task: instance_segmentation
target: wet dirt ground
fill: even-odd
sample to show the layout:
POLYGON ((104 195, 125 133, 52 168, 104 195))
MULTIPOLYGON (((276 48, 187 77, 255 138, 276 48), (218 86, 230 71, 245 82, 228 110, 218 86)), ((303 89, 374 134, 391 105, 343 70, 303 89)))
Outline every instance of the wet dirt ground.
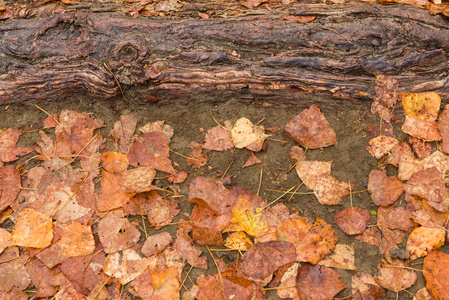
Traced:
MULTIPOLYGON (((180 206, 183 212, 174 219, 175 223, 184 213, 189 214, 193 206, 187 199, 189 182, 197 176, 221 177, 227 169, 227 175, 232 175, 232 184, 256 192, 260 186, 260 195, 266 202, 271 202, 293 186, 298 186, 301 182, 294 169, 287 173, 293 164, 289 154, 291 147, 298 144, 283 133, 282 129, 291 119, 305 109, 304 104, 293 107, 279 107, 263 105, 245 104, 234 100, 218 103, 192 103, 141 104, 119 99, 105 100, 89 100, 77 98, 54 102, 36 102, 42 109, 51 114, 60 112, 65 109, 91 113, 105 122, 106 126, 101 129, 102 136, 108 138, 114 122, 119 120, 120 115, 133 115, 137 117, 139 127, 149 122, 163 120, 174 128, 174 136, 170 145, 172 161, 179 165, 176 169, 180 171, 186 171, 190 174, 186 181, 179 185, 182 196, 180 206), (192 168, 181 155, 188 156, 191 151, 187 146, 191 141, 203 143, 206 131, 217 125, 213 118, 222 124, 226 120, 233 122, 242 116, 268 128, 277 127, 282 128, 275 132, 266 132, 272 136, 267 140, 268 146, 266 150, 255 154, 263 162, 246 168, 241 168, 251 154, 249 150, 236 148, 232 151, 219 152, 206 150, 209 160, 207 165, 198 169, 192 168), (262 167, 262 181, 260 176, 262 167)), ((331 174, 341 181, 350 181, 356 187, 352 196, 353 205, 372 211, 377 211, 377 207, 372 201, 367 191, 368 175, 371 170, 377 167, 377 160, 368 153, 365 148, 369 140, 363 128, 364 125, 379 124, 379 117, 370 113, 370 103, 359 103, 350 108, 339 108, 338 104, 331 107, 319 103, 320 108, 336 133, 338 145, 316 150, 307 150, 308 160, 333 161, 331 174)), ((331 224, 339 239, 339 243, 353 245, 355 249, 355 264, 359 271, 374 274, 383 256, 379 252, 378 247, 369 245, 344 234, 333 221, 335 213, 351 206, 349 195, 340 204, 333 206, 324 206, 319 203, 313 194, 289 195, 277 200, 288 206, 291 213, 298 212, 312 221, 318 217, 331 224)), ((43 127, 43 121, 47 116, 44 112, 35 107, 33 103, 0 105, 0 123, 2 128, 19 128, 23 131, 32 131, 22 134, 18 146, 32 146, 39 137, 37 130, 43 127)), ((336 270, 348 288, 339 293, 337 297, 344 298, 351 295, 350 278, 357 271, 336 270)), ((402 292, 398 294, 388 291, 384 299, 412 299, 411 293, 402 292)), ((166 231, 176 236, 176 225, 171 225, 158 230, 148 228, 148 234, 166 231)), ((425 285, 424 276, 418 271, 418 282, 409 290, 412 294, 425 285)), ((209 257, 209 269, 206 273, 216 273, 216 269, 206 249, 203 254, 209 257)), ((167 188, 169 184, 166 179, 155 180, 155 185, 167 188)), ((400 140, 403 136, 398 123, 394 128, 395 137, 400 140)), ((190 275, 193 280, 205 271, 194 268, 190 275)), ((38 164, 38 160, 30 160, 24 167, 28 169, 38 164)), ((390 166, 387 170, 388 175, 396 175, 396 168, 390 166)), ((422 259, 414 261, 414 268, 421 269, 422 259)), ((30 154, 13 163, 17 164, 25 161, 34 154, 30 154)), ((278 299, 273 290, 266 299, 278 299)), ((369 224, 375 225, 378 219, 373 215, 369 224)), ((114 151, 114 143, 108 141, 106 145, 114 151)), ((397 111, 398 118, 403 120, 401 111, 397 111)), ((441 250, 448 254, 448 247, 444 246, 441 250)), ((158 173, 156 177, 164 177, 165 173, 158 173)), ((405 248, 406 238, 400 248, 405 248)), ((187 279, 187 286, 191 285, 187 279)))

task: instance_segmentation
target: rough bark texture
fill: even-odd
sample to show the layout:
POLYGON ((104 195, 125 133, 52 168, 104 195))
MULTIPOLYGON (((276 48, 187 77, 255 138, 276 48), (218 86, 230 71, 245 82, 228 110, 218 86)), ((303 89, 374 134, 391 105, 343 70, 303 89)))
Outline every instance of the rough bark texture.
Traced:
POLYGON ((301 5, 281 10, 261 10, 230 18, 204 20, 191 18, 174 20, 164 19, 131 18, 114 14, 74 12, 29 19, 13 19, 0 22, 0 104, 33 100, 56 100, 68 94, 85 92, 95 97, 109 98, 120 94, 118 79, 128 97, 140 101, 153 101, 175 99, 203 101, 221 101, 232 97, 249 101, 257 100, 307 104, 314 96, 350 100, 371 100, 374 96, 374 75, 379 74, 393 75, 399 81, 400 91, 438 91, 446 100, 449 90, 448 64, 449 42, 449 23, 447 17, 430 15, 427 11, 410 6, 395 5, 387 6, 373 3, 346 6, 336 5, 301 5), (302 24, 284 19, 286 15, 317 16, 313 22, 302 24))

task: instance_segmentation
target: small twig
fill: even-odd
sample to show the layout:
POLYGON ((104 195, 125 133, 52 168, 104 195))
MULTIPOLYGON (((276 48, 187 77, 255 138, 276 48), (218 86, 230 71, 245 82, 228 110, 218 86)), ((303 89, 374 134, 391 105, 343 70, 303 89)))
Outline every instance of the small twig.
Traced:
POLYGON ((287 289, 290 288, 296 288, 296 286, 286 286, 284 287, 278 287, 266 288, 262 288, 260 289, 266 291, 273 290, 287 289))
POLYGON ((289 143, 286 141, 273 138, 266 137, 268 138, 265 139, 275 141, 283 143, 289 143))
POLYGON ((125 101, 127 101, 127 100, 120 84, 118 80, 112 71, 106 63, 107 62, 103 62, 104 65, 112 75, 114 78, 118 86, 125 101))
POLYGON ((280 199, 285 195, 289 193, 291 190, 295 188, 295 186, 292 187, 288 190, 285 192, 280 196, 274 200, 270 203, 266 205, 266 206, 262 208, 262 210, 268 207, 280 199))
POLYGON ((223 174, 220 180, 220 182, 223 180, 228 171, 232 165, 234 163, 235 159, 233 160, 232 161, 227 168, 223 174))
POLYGON ((260 191, 261 185, 263 174, 263 166, 260 171, 259 183, 257 191, 256 195, 257 194, 258 196, 260 191))
POLYGON ((225 296, 225 293, 223 280, 220 269, 217 262, 214 257, 207 244, 206 247, 212 258, 216 266, 218 272, 222 287, 223 291, 223 295, 225 296))
POLYGON ((225 129, 229 131, 229 130, 218 122, 214 117, 215 116, 211 116, 212 118, 216 123, 216 124, 224 129, 225 129))
POLYGON ((45 113, 49 116, 59 125, 61 125, 58 121, 57 119, 56 119, 50 114, 46 111, 37 105, 35 103, 34 106, 45 113))
POLYGON ((102 289, 103 289, 107 282, 111 279, 112 275, 110 275, 108 279, 104 282, 103 281, 102 285, 96 293, 92 299, 89 300, 95 300, 95 299, 98 295, 102 289))

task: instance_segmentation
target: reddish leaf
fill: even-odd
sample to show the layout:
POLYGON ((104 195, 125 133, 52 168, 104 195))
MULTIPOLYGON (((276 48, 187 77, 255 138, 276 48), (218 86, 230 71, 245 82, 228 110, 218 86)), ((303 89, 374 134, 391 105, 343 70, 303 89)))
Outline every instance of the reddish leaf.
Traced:
POLYGON ((11 245, 11 239, 12 235, 6 230, 2 228, 0 228, 0 254, 2 253, 4 249, 11 245))
POLYGON ((295 261, 296 253, 294 245, 290 242, 274 241, 265 242, 257 243, 244 254, 240 266, 240 270, 248 276, 254 279, 261 280, 271 275, 281 266, 295 261))
POLYGON ((195 168, 199 168, 207 164, 208 158, 206 153, 202 153, 202 147, 200 146, 198 146, 193 149, 193 151, 189 154, 189 158, 185 159, 187 163, 195 168))
POLYGON ((130 223, 128 219, 119 217, 114 214, 110 213, 108 215, 100 220, 98 224, 98 236, 100 241, 104 248, 104 252, 108 254, 112 254, 117 252, 131 247, 136 244, 139 240, 140 236, 140 232, 130 223))
POLYGON ((332 161, 327 162, 317 161, 312 161, 302 160, 297 163, 295 168, 297 173, 300 178, 308 188, 312 189, 312 190, 316 188, 316 182, 315 177, 323 175, 330 175, 331 169, 332 161))
POLYGON ((421 139, 425 141, 441 141, 442 137, 437 123, 433 121, 424 121, 412 116, 407 115, 404 123, 402 127, 402 131, 410 135, 421 139))
POLYGON ((355 262, 355 252, 353 247, 348 245, 341 244, 337 244, 334 250, 334 253, 328 256, 328 258, 320 261, 319 264, 329 267, 336 268, 351 270, 355 270, 357 269, 354 264, 355 262))
POLYGON ((152 132, 158 132, 164 134, 169 140, 173 137, 174 133, 174 129, 169 125, 167 124, 163 124, 166 122, 162 120, 161 120, 156 121, 151 123, 148 123, 145 125, 139 128, 139 132, 140 131, 145 134, 145 133, 152 132))
POLYGON ((136 297, 140 297, 143 299, 151 299, 152 296, 154 291, 151 275, 152 270, 148 267, 141 274, 130 283, 128 291, 134 296, 136 297))
POLYGON ((371 113, 378 113, 381 118, 387 122, 388 122, 395 117, 392 111, 396 106, 398 101, 397 89, 398 87, 398 81, 392 77, 384 75, 376 75, 375 80, 375 87, 376 97, 372 104, 371 109, 371 113))
POLYGON ((14 202, 20 190, 21 182, 19 172, 14 165, 0 166, 0 190, 2 191, 0 194, 0 212, 2 211, 14 202))
POLYGON ((280 240, 291 242, 296 246, 296 260, 300 261, 309 262, 316 265, 323 257, 333 251, 338 240, 338 238, 334 233, 330 225, 318 218, 314 224, 309 223, 307 219, 301 216, 299 219, 292 219, 285 222, 278 226, 277 231, 280 240))
POLYGON ((115 122, 113 128, 110 132, 111 136, 117 141, 119 145, 120 153, 127 154, 129 150, 132 139, 137 123, 137 118, 132 115, 120 115, 120 121, 115 122))
POLYGON ((151 225, 156 225, 155 229, 161 228, 171 223, 176 215, 181 211, 177 208, 180 201, 167 198, 162 198, 158 192, 154 191, 150 191, 150 192, 138 194, 136 197, 141 200, 140 201, 144 203, 147 208, 147 218, 151 225))
POLYGON ((296 281, 299 297, 299 299, 332 299, 337 293, 345 288, 345 284, 340 279, 341 275, 340 275, 331 269, 325 266, 305 264, 300 269, 296 281))
POLYGON ((375 276, 376 282, 381 286, 396 293, 412 286, 417 280, 417 276, 415 272, 411 270, 405 268, 405 263, 401 260, 394 260, 391 265, 385 265, 387 266, 379 265, 378 268, 378 272, 375 276))
POLYGON ((438 170, 435 166, 427 169, 417 172, 411 176, 405 186, 405 191, 410 194, 418 196, 424 198, 427 202, 427 204, 431 206, 437 210, 442 212, 446 212, 449 208, 449 200, 442 174, 438 170))
POLYGON ((17 143, 21 134, 20 130, 13 129, 9 128, 10 129, 0 129, 0 162, 10 162, 16 160, 19 156, 23 156, 33 151, 35 147, 27 148, 21 148, 16 146, 17 143))
POLYGON ((431 252, 424 258, 423 273, 426 280, 426 286, 427 288, 435 299, 448 299, 449 281, 446 279, 449 278, 449 255, 436 250, 431 252))
POLYGON ((381 240, 381 233, 379 229, 375 227, 369 227, 371 228, 367 228, 361 235, 355 237, 355 239, 362 241, 371 245, 375 246, 379 245, 379 244, 381 240))
POLYGON ((59 267, 54 267, 56 268, 51 269, 45 266, 42 262, 37 259, 33 259, 30 263, 26 264, 26 269, 28 273, 31 277, 32 284, 38 289, 37 292, 32 295, 37 298, 44 297, 52 297, 56 292, 57 286, 53 285, 53 277, 60 273, 61 271, 59 267))
POLYGON ((230 212, 235 204, 236 199, 232 197, 230 193, 223 185, 223 184, 214 179, 210 178, 202 177, 197 177, 191 181, 189 188, 189 202, 199 204, 197 205, 203 206, 211 210, 220 215, 223 215, 230 212))
POLYGON ((177 236, 175 243, 174 242, 173 247, 179 254, 179 255, 191 265, 203 269, 207 269, 207 258, 203 256, 201 257, 202 252, 199 247, 194 244, 189 235, 190 229, 185 223, 181 221, 182 222, 178 225, 177 236))
POLYGON ((427 205, 412 213, 412 217, 415 222, 421 225, 426 227, 441 228, 446 224, 446 218, 443 213, 436 210, 428 205, 427 205))
POLYGON ((242 165, 242 168, 248 167, 252 165, 262 163, 262 161, 260 160, 255 156, 254 152, 251 152, 249 159, 246 161, 244 165, 242 165))
POLYGON ((144 243, 140 252, 144 255, 148 257, 153 255, 157 255, 168 247, 172 241, 172 237, 169 232, 165 232, 157 234, 148 237, 144 243))
POLYGON ((420 139, 413 137, 409 137, 409 143, 412 147, 413 148, 413 152, 417 155, 418 159, 422 159, 426 157, 431 155, 431 144, 420 139))
POLYGON ((78 293, 71 282, 67 281, 65 284, 61 285, 60 289, 58 291, 54 296, 54 300, 84 300, 87 298, 82 294, 78 293))
MULTIPOLYGON (((350 190, 350 185, 347 183, 338 181, 335 177, 326 174, 324 175, 314 177, 315 181, 314 185, 315 185, 314 193, 318 200, 322 205, 336 205, 340 203, 344 197, 350 193, 349 188, 350 190)), ((351 190, 355 187, 351 186, 351 190)))
POLYGON ((355 300, 362 300, 366 299, 377 300, 381 300, 385 294, 385 290, 377 284, 373 276, 367 273, 362 272, 358 272, 352 276, 352 280, 353 298, 355 300))
POLYGON ((335 214, 334 221, 345 233, 349 235, 360 234, 365 230, 370 220, 370 212, 364 209, 356 207, 353 207, 346 209, 335 214))
POLYGON ((404 184, 394 176, 387 177, 386 170, 378 170, 374 169, 369 173, 368 189, 371 193, 371 197, 374 203, 377 205, 387 206, 395 202, 404 191, 404 184))
POLYGON ((222 151, 233 148, 234 144, 233 143, 231 134, 229 130, 221 126, 218 125, 208 130, 205 137, 205 141, 203 147, 205 149, 218 151, 222 151))
POLYGON ((28 260, 28 256, 24 254, 19 256, 19 251, 17 247, 9 247, 0 255, 0 259, 3 263, 0 264, 0 292, 10 292, 13 288, 19 290, 23 290, 28 287, 31 282, 30 276, 27 272, 24 266, 25 262, 28 260))
POLYGON ((233 277, 223 277, 220 281, 220 277, 216 275, 209 275, 207 276, 203 274, 197 278, 197 283, 200 290, 199 291, 197 297, 198 300, 220 300, 224 299, 243 300, 248 300, 252 299, 253 293, 254 288, 250 281, 241 278, 233 277))
POLYGON ((194 208, 190 219, 192 228, 192 237, 194 241, 200 245, 206 245, 223 246, 223 240, 221 231, 229 225, 231 220, 229 214, 221 216, 216 214, 212 211, 204 207, 196 205, 194 208))
POLYGON ((398 140, 392 137, 381 135, 379 135, 369 141, 369 146, 366 146, 367 151, 373 156, 378 159, 379 159, 392 150, 395 146, 399 144, 398 140))
POLYGON ((449 153, 449 104, 447 105, 446 105, 443 111, 440 115, 438 119, 438 125, 440 132, 442 136, 442 141, 441 148, 443 152, 448 153, 449 153))
POLYGON ((381 125, 377 124, 375 125, 366 125, 365 124, 364 129, 368 135, 369 139, 372 139, 376 137, 381 135, 390 137, 394 137, 393 131, 393 127, 389 124, 383 124, 381 125))
POLYGON ((170 174, 174 174, 176 173, 169 158, 169 140, 167 136, 162 133, 156 132, 148 132, 136 138, 130 149, 128 156, 131 165, 135 167, 140 166, 150 166, 160 171, 166 172, 170 174))
POLYGON ((284 128, 285 133, 292 138, 302 146, 309 149, 315 149, 329 146, 337 144, 336 135, 335 133, 324 116, 320 111, 317 105, 314 104, 291 120, 284 128))

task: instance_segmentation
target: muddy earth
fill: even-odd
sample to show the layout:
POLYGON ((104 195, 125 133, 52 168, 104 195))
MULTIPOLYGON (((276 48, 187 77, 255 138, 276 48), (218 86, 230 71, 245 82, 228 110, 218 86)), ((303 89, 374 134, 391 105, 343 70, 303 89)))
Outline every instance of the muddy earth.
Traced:
MULTIPOLYGON (((180 206, 182 212, 175 218, 174 222, 190 213, 194 205, 188 202, 188 189, 190 181, 197 176, 220 178, 225 173, 232 176, 232 185, 237 186, 257 192, 260 183, 260 196, 269 203, 279 197, 285 191, 302 183, 294 169, 287 173, 294 163, 289 155, 291 147, 298 144, 283 133, 282 128, 295 116, 304 110, 304 105, 281 107, 266 103, 247 104, 236 101, 197 103, 136 103, 118 98, 110 100, 87 99, 79 97, 55 102, 42 102, 6 105, 0 106, 0 123, 2 128, 17 128, 25 132, 20 138, 18 146, 27 147, 32 146, 39 138, 38 129, 42 128, 47 114, 35 107, 34 103, 50 114, 59 113, 65 109, 89 113, 103 120, 106 125, 101 131, 102 135, 108 138, 114 122, 118 121, 121 115, 135 115, 138 121, 137 127, 158 120, 163 120, 174 128, 174 136, 170 144, 172 160, 179 171, 187 171, 189 175, 186 181, 178 185, 182 195, 180 206), (266 132, 272 136, 267 141, 268 149, 255 154, 263 162, 243 169, 242 167, 252 152, 245 149, 236 149, 219 152, 205 150, 209 159, 207 166, 196 169, 187 164, 184 156, 188 156, 191 151, 187 146, 191 141, 203 143, 206 131, 217 125, 212 117, 222 125, 226 119, 234 123, 239 117, 245 117, 268 128, 279 127, 278 132, 266 132)), ((363 128, 366 125, 379 124, 381 119, 370 112, 370 103, 359 103, 349 108, 347 103, 343 106, 336 102, 331 106, 325 104, 335 100, 324 99, 318 104, 337 136, 338 145, 316 150, 307 150, 308 160, 333 161, 331 174, 340 181, 349 181, 356 186, 352 198, 353 206, 359 207, 372 211, 370 225, 375 225, 377 221, 375 213, 378 208, 373 202, 367 189, 368 175, 372 169, 376 168, 378 161, 368 153, 366 149, 369 139, 363 128)), ((350 196, 345 197, 340 204, 333 206, 324 206, 319 203, 314 195, 303 186, 297 191, 304 194, 287 195, 278 200, 288 206, 291 213, 297 212, 312 221, 319 217, 331 225, 339 239, 339 243, 353 245, 355 252, 355 264, 359 271, 374 274, 383 256, 379 252, 378 247, 367 244, 345 234, 334 222, 334 214, 350 206, 350 196)), ((334 269, 340 274, 347 288, 339 293, 336 297, 345 298, 351 295, 351 277, 356 271, 334 269)), ((18 159, 14 164, 26 162, 25 170, 38 165, 40 161, 36 159, 30 159, 34 153, 18 159)), ((168 225, 157 231, 148 227, 147 231, 149 235, 166 231, 175 238, 177 225, 168 225)), ((417 272, 418 280, 409 290, 413 295, 426 284, 422 272, 417 272)), ((403 291, 398 294, 388 291, 383 299, 412 299, 411 294, 403 291)), ((159 172, 156 176, 162 178, 155 181, 156 186, 168 188, 169 184, 165 173, 159 172)), ((236 258, 236 251, 228 252, 215 251, 215 256, 226 256, 229 263, 236 258)), ((207 250, 203 248, 203 252, 208 258, 209 268, 205 273, 217 273, 216 268, 207 250)), ((394 124, 394 134, 397 139, 405 138, 405 134, 400 131, 400 124, 394 124)), ((205 271, 194 268, 190 274, 193 281, 205 271)), ((414 268, 422 269, 422 258, 412 262, 414 268)), ((387 167, 387 175, 396 175, 397 167, 387 167)), ((112 151, 116 150, 115 144, 109 139, 105 145, 112 151)), ((268 294, 267 299, 279 299, 273 290, 268 294)), ((400 120, 404 120, 402 111, 395 111, 400 120)), ((446 244, 440 250, 449 254, 449 248, 446 244)), ((403 194, 399 200, 401 206, 405 207, 403 194)), ((400 248, 404 249, 408 234, 400 248)), ((130 221, 141 219, 137 217, 130 217, 130 221)), ((140 243, 146 240, 142 233, 140 243)), ((190 287, 191 283, 188 279, 185 286, 190 287)), ((12 226, 5 222, 2 227, 12 226)))

